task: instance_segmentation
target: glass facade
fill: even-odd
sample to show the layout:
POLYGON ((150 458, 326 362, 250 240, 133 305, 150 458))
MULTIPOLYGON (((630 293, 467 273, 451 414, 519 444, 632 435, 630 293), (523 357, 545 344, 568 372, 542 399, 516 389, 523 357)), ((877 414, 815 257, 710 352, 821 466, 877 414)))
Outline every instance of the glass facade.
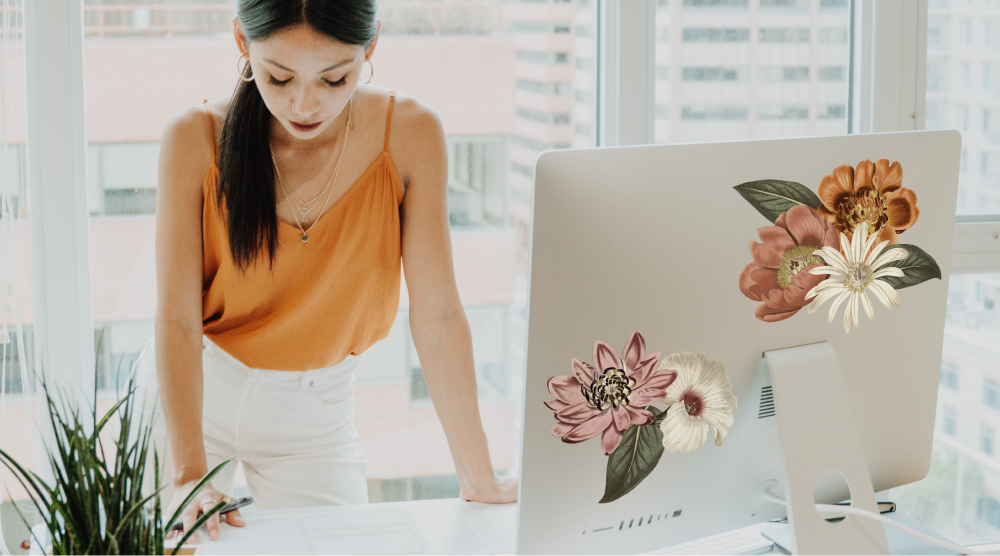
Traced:
POLYGON ((792 0, 734 1, 688 0, 673 2, 659 2, 656 18, 655 140, 660 143, 843 134, 847 132, 850 12, 848 2, 825 2, 792 0))
MULTIPOLYGON (((1000 295, 1000 274, 972 274, 951 276, 933 459, 927 479, 891 491, 890 497, 899 504, 900 511, 960 544, 1000 541, 1000 471, 995 445, 995 432, 1000 424, 1000 318, 996 310, 1000 295)), ((957 214, 968 219, 982 214, 988 219, 1000 216, 1000 137, 995 116, 1000 112, 1000 91, 995 90, 995 68, 1000 58, 996 35, 1000 18, 1000 3, 993 0, 932 0, 929 4, 927 40, 926 129, 957 129, 963 136, 957 214)))

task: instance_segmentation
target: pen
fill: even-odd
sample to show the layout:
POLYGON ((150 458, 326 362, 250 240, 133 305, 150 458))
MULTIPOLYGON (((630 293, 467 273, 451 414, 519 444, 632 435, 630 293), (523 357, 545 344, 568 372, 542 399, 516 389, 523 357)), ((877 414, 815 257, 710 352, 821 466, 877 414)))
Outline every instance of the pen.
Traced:
MULTIPOLYGON (((244 497, 234 501, 225 506, 219 511, 219 515, 223 515, 253 503, 254 501, 253 497, 244 497)), ((178 520, 171 528, 171 530, 176 531, 183 530, 183 523, 178 520)))

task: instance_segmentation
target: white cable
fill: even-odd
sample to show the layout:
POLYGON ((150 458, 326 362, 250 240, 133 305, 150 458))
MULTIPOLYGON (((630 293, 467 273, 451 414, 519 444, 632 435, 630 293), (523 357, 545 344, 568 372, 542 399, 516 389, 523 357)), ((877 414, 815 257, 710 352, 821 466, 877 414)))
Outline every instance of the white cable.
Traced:
MULTIPOLYGON (((927 535, 874 512, 850 506, 846 506, 823 504, 816 504, 815 507, 818 512, 837 513, 868 518, 901 531, 930 544, 958 553, 972 555, 979 555, 983 553, 927 535)), ((761 497, 765 500, 782 505, 787 505, 785 500, 766 490, 761 497)))

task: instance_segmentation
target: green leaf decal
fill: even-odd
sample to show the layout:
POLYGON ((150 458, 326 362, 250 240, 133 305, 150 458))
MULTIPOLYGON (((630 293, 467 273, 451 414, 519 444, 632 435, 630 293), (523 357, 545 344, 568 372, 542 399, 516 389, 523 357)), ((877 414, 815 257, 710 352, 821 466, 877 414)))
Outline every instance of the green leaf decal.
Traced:
POLYGON ((898 290, 919 284, 933 278, 941 279, 942 275, 940 268, 934 259, 925 251, 915 245, 899 244, 897 245, 888 245, 883 251, 894 248, 903 248, 908 252, 908 256, 904 259, 888 263, 882 267, 899 267, 906 273, 903 277, 885 277, 879 278, 898 290))
POLYGON ((659 428, 661 423, 667 418, 667 411, 660 412, 656 407, 652 406, 647 406, 644 408, 651 411, 655 416, 652 426, 659 428))
MULTIPOLYGON (((655 420, 653 424, 642 426, 631 425, 624 433, 621 444, 609 457, 608 462, 605 494, 599 503, 608 503, 618 499, 627 494, 653 471, 664 451, 663 434, 655 420)), ((655 417, 660 417, 661 413, 655 406, 646 406, 645 409, 653 413, 655 417)), ((662 415, 666 415, 665 410, 662 415)))
POLYGON ((781 214, 798 205, 805 205, 817 210, 822 203, 817 195, 803 185, 795 182, 769 179, 747 182, 733 188, 773 224, 781 214))

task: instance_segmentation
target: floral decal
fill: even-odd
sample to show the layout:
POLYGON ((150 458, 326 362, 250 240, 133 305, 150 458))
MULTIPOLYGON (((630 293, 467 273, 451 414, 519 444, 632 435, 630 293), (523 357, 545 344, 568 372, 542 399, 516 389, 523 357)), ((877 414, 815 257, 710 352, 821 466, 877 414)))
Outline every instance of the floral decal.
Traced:
POLYGON ((660 400, 666 395, 666 389, 676 378, 677 372, 659 369, 661 353, 656 352, 646 357, 644 340, 638 332, 634 332, 625 346, 622 359, 608 344, 595 342, 592 358, 597 368, 579 359, 572 359, 573 376, 557 376, 548 380, 548 391, 556 398, 545 405, 554 411, 558 422, 552 431, 553 435, 562 437, 564 442, 578 443, 602 433, 602 446, 606 455, 610 455, 619 445, 626 430, 630 425, 646 425, 652 423, 655 416, 641 406, 660 400))
POLYGON ((637 332, 633 332, 620 356, 607 343, 595 342, 592 357, 593 365, 579 359, 571 360, 572 376, 552 376, 546 386, 554 399, 544 403, 555 412, 556 424, 550 432, 567 443, 579 443, 601 434, 602 451, 609 456, 605 494, 600 503, 612 502, 630 492, 654 469, 665 449, 676 452, 691 452, 704 443, 709 425, 716 430, 716 444, 720 446, 733 421, 732 411, 736 409, 736 399, 731 393, 732 387, 721 363, 702 354, 680 353, 661 360, 661 351, 647 355, 644 338, 637 332), (654 403, 667 404, 667 411, 659 409, 654 403))
POLYGON ((773 226, 758 229, 758 234, 762 243, 752 242, 750 248, 753 261, 746 266, 740 277, 740 290, 749 298, 763 303, 756 310, 756 318, 769 322, 779 321, 790 317, 807 304, 806 294, 823 280, 809 271, 825 263, 812 252, 825 247, 839 249, 840 243, 837 230, 812 207, 799 205, 780 215, 773 226))
POLYGON ((933 278, 941 279, 941 271, 933 257, 915 245, 898 244, 898 236, 916 223, 920 213, 913 190, 902 187, 903 171, 900 163, 882 159, 874 163, 866 159, 855 166, 842 165, 821 180, 818 195, 800 183, 771 179, 744 183, 734 188, 774 226, 757 229, 762 243, 750 242, 751 261, 739 276, 739 287, 744 296, 761 303, 754 314, 760 320, 771 323, 789 318, 811 301, 810 315, 828 300, 833 300, 829 315, 830 323, 840 305, 845 305, 844 324, 846 333, 859 324, 859 304, 874 323, 874 310, 868 292, 887 307, 902 305, 897 290, 916 285, 933 278))
POLYGON ((857 226, 865 223, 869 235, 878 235, 880 241, 886 241, 890 244, 898 244, 897 235, 915 224, 919 216, 916 193, 902 186, 902 169, 900 163, 883 159, 873 164, 870 160, 860 162, 856 169, 847 164, 836 168, 831 175, 825 176, 819 185, 819 194, 822 204, 817 211, 834 224, 837 230, 851 238, 857 226))
POLYGON ((734 420, 733 411, 737 409, 737 401, 732 392, 732 387, 722 363, 706 355, 685 352, 672 355, 661 362, 660 368, 677 369, 677 378, 668 389, 664 402, 669 405, 665 419, 659 424, 663 434, 663 444, 666 450, 673 452, 691 452, 704 444, 710 427, 714 429, 716 446, 721 446, 734 420))
MULTIPOLYGON (((811 290, 805 298, 814 300, 809 310, 810 315, 828 300, 834 299, 827 322, 832 322, 837 309, 845 301, 844 325, 846 333, 859 324, 859 299, 870 320, 874 323, 874 309, 866 292, 870 291, 886 308, 901 306, 901 300, 891 284, 879 279, 885 277, 903 278, 905 274, 901 268, 886 265, 906 258, 908 254, 903 248, 884 249, 889 241, 882 241, 873 250, 872 245, 879 236, 867 237, 866 227, 860 227, 854 234, 849 247, 843 254, 837 250, 824 247, 823 254, 829 265, 815 268, 809 272, 830 276, 811 290)), ((842 240, 847 244, 846 236, 842 236, 842 240)))

